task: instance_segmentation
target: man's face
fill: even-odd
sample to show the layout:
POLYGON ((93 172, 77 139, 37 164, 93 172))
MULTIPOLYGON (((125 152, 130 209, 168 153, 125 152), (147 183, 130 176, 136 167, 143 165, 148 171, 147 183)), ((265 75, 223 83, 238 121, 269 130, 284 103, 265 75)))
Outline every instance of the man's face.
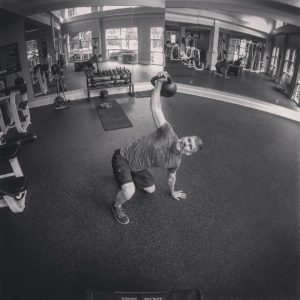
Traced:
POLYGON ((194 136, 190 136, 188 137, 184 137, 180 139, 176 142, 176 150, 183 154, 187 155, 191 155, 192 153, 197 151, 197 146, 195 141, 195 137, 194 136))

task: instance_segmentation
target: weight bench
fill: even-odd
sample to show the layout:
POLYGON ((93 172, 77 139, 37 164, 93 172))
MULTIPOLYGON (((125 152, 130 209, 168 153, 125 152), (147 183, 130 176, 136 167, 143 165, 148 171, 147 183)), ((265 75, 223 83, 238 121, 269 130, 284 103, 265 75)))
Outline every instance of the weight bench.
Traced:
POLYGON ((11 210, 12 212, 17 213, 21 212, 24 210, 25 206, 26 191, 27 183, 27 179, 23 176, 21 177, 14 177, 0 178, 0 207, 4 207, 8 206, 11 210))
POLYGON ((19 133, 15 135, 13 135, 7 136, 7 135, 0 138, 0 147, 6 145, 18 144, 22 146, 30 142, 31 142, 35 141, 37 137, 34 134, 27 132, 23 133, 19 133))
POLYGON ((19 137, 19 139, 16 138, 9 141, 5 144, 0 146, 0 162, 5 163, 9 162, 13 172, 0 175, 0 207, 4 207, 8 206, 12 212, 17 213, 22 212, 25 207, 25 201, 27 190, 27 180, 24 176, 17 157, 18 154, 21 149, 22 145, 35 140, 36 136, 28 133, 19 137))

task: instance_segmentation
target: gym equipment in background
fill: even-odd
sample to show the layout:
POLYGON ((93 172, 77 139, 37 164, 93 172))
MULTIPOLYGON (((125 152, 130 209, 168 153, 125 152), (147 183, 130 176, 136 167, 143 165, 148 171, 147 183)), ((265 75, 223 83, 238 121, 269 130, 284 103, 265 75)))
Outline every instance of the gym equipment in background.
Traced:
MULTIPOLYGON (((161 89, 160 95, 164 97, 171 97, 175 95, 177 91, 177 86, 173 81, 170 75, 168 73, 167 80, 163 82, 161 89)), ((154 87, 156 85, 156 81, 159 79, 164 77, 165 76, 158 77, 160 76, 155 76, 151 79, 151 83, 154 87)))
POLYGON ((28 143, 36 140, 36 136, 30 133, 22 134, 15 138, 8 141, 3 145, 0 146, 0 162, 4 164, 9 164, 12 172, 0 175, 0 207, 4 207, 8 206, 12 212, 17 213, 23 212, 25 205, 25 201, 27 190, 27 180, 23 173, 18 160, 17 156, 20 151, 22 146, 28 143))
POLYGON ((0 95, 5 95, 0 98, 0 136, 1 138, 5 136, 11 128, 15 128, 19 133, 23 133, 27 132, 27 127, 31 124, 31 120, 29 108, 27 98, 27 87, 25 82, 23 78, 17 75, 14 86, 6 88, 0 91, 0 95))
POLYGON ((129 86, 129 95, 132 96, 134 95, 134 86, 132 82, 132 75, 130 70, 124 67, 123 68, 119 68, 104 70, 100 70, 96 71, 92 68, 87 68, 85 72, 86 76, 87 89, 88 93, 88 102, 90 99, 90 91, 93 90, 113 87, 124 86, 129 86))
POLYGON ((200 71, 204 70, 205 65, 202 61, 201 63, 200 52, 200 50, 196 48, 193 48, 192 50, 192 54, 190 59, 189 59, 191 62, 193 67, 196 71, 200 71))
POLYGON ((193 51, 191 51, 195 48, 188 46, 186 46, 186 52, 181 54, 181 61, 182 63, 190 68, 192 67, 191 60, 193 53, 193 51))
POLYGON ((170 55, 170 59, 173 61, 179 61, 180 59, 180 48, 178 44, 175 44, 173 45, 172 46, 170 55))
POLYGON ((40 93, 36 93, 35 96, 46 95, 48 92, 48 86, 46 73, 48 69, 48 66, 46 65, 37 64, 34 68, 33 73, 35 77, 36 77, 39 84, 40 89, 40 93))
POLYGON ((60 64, 53 64, 51 67, 51 71, 56 82, 56 96, 54 100, 54 110, 58 110, 65 109, 69 108, 70 107, 66 104, 70 102, 70 100, 67 100, 65 96, 64 89, 63 72, 59 65, 60 64))

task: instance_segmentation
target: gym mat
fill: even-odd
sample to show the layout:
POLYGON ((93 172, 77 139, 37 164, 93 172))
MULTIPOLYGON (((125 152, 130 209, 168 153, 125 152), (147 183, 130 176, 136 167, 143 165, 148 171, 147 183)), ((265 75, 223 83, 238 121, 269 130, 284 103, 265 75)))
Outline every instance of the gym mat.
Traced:
POLYGON ((104 101, 111 104, 111 108, 101 108, 99 105, 104 102, 96 102, 96 109, 98 113, 101 122, 104 130, 107 131, 119 129, 124 128, 132 127, 132 123, 131 122, 119 104, 114 100, 110 100, 108 101, 104 101))
POLYGON ((134 97, 137 98, 151 97, 153 90, 148 90, 146 91, 139 91, 134 93, 134 97))

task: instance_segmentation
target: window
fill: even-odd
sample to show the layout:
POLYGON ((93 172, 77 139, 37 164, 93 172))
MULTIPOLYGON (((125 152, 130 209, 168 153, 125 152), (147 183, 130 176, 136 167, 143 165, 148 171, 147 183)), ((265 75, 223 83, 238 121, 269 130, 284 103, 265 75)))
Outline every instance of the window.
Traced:
POLYGON ((285 25, 285 23, 283 21, 277 20, 275 22, 275 29, 276 29, 285 25))
POLYGON ((39 64, 40 62, 39 58, 39 54, 37 40, 28 40, 30 41, 26 41, 27 54, 27 58, 29 63, 30 72, 32 73, 34 69, 35 65, 39 64))
POLYGON ((170 35, 171 43, 171 44, 175 44, 177 41, 177 39, 176 34, 172 34, 170 35))
POLYGON ((151 27, 151 31, 150 35, 151 41, 151 64, 162 65, 164 64, 164 53, 163 55, 164 49, 164 37, 163 39, 164 33, 164 29, 161 27, 151 27))
POLYGON ((122 60, 122 55, 127 54, 131 54, 132 62, 136 62, 138 53, 138 36, 137 27, 132 27, 128 28, 118 28, 106 29, 105 37, 106 43, 106 58, 112 60, 122 60))
POLYGON ((69 60, 71 62, 77 60, 86 60, 90 58, 93 54, 92 43, 92 38, 91 31, 85 31, 87 32, 83 32, 68 34, 67 37, 67 45, 69 60))
POLYGON ((247 42, 245 39, 231 38, 230 37, 228 44, 228 48, 227 57, 228 61, 235 61, 241 58, 245 58, 247 55, 247 42))
POLYGON ((281 85, 287 88, 290 87, 294 73, 296 57, 296 50, 294 49, 287 49, 285 59, 283 70, 280 83, 281 85))
POLYGON ((278 71, 278 69, 280 58, 280 51, 279 47, 274 47, 272 53, 271 62, 270 64, 269 75, 275 79, 277 75, 278 71))
POLYGON ((78 7, 74 8, 66 9, 66 13, 65 14, 66 18, 69 18, 82 15, 86 14, 90 14, 92 11, 92 7, 78 7))
POLYGON ((76 8, 69 8, 71 9, 67 9, 67 14, 65 15, 69 18, 70 17, 72 17, 76 15, 76 8))
POLYGON ((296 82, 294 91, 292 97, 292 98, 296 103, 299 107, 300 105, 300 69, 299 69, 296 82))

